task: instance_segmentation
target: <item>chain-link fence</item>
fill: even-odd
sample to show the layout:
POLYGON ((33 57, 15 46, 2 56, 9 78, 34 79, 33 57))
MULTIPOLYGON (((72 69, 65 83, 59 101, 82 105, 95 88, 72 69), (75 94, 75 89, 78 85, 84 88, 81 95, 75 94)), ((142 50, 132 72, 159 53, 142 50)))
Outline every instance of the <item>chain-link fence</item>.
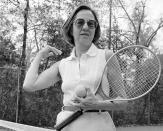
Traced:
MULTIPOLYGON (((60 89, 60 82, 49 88, 44 90, 31 93, 30 91, 30 93, 23 91, 22 92, 21 96, 19 95, 20 91, 18 91, 22 88, 19 83, 20 83, 20 70, 19 68, 7 67, 1 67, 0 70, 0 119, 12 121, 17 121, 18 118, 20 118, 21 123, 32 125, 43 126, 52 126, 55 124, 56 116, 60 110, 62 105, 62 93, 60 89), (20 99, 20 103, 18 103, 18 98, 20 99), (54 88, 54 87, 58 87, 59 88, 54 88), (20 115, 19 117, 17 116, 20 115)), ((129 103, 125 111, 114 111, 110 112, 111 115, 114 121, 117 126, 130 125, 136 124, 141 125, 159 124, 163 124, 163 93, 162 86, 158 84, 152 91, 151 93, 140 99, 129 102, 129 103)))

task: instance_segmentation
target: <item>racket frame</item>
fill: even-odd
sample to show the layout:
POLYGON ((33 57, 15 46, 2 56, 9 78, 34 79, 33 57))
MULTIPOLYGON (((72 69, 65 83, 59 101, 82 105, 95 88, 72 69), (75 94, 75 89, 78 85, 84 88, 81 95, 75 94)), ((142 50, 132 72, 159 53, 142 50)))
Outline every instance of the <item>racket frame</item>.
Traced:
POLYGON ((119 50, 115 53, 111 55, 111 57, 107 60, 105 65, 104 68, 102 75, 97 87, 94 92, 94 94, 97 94, 97 92, 100 87, 103 77, 104 73, 105 75, 105 70, 107 66, 107 65, 112 58, 116 56, 116 55, 124 50, 131 48, 142 48, 147 50, 153 54, 157 60, 158 61, 159 69, 159 73, 157 78, 155 82, 151 88, 147 91, 141 95, 133 98, 129 98, 123 99, 125 98, 110 99, 106 101, 110 102, 109 101, 111 102, 116 101, 126 101, 135 100, 144 96, 150 92, 155 86, 159 80, 161 75, 161 64, 160 60, 156 54, 151 50, 148 48, 142 45, 129 45, 131 46, 127 46, 119 50))

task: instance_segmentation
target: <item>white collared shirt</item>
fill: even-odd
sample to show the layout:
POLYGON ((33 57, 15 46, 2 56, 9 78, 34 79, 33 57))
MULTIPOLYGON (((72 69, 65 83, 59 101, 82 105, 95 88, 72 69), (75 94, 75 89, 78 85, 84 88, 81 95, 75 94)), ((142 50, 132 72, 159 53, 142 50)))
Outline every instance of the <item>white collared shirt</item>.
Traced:
POLYGON ((105 50, 99 49, 93 44, 92 44, 88 51, 79 58, 81 59, 78 59, 75 55, 75 50, 74 48, 70 56, 66 58, 61 60, 59 67, 59 71, 61 75, 62 81, 62 87, 61 87, 64 94, 63 95, 63 104, 66 105, 70 105, 68 104, 72 97, 73 97, 75 88, 79 85, 83 85, 90 88, 93 93, 96 89, 98 84, 99 84, 106 61, 105 54, 105 50))

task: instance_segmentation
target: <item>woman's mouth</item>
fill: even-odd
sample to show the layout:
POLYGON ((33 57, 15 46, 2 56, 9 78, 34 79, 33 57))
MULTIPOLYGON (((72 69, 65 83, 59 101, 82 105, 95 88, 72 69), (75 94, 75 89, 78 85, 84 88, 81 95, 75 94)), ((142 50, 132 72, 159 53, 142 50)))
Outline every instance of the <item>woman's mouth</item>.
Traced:
POLYGON ((79 35, 88 36, 90 35, 87 33, 82 33, 79 35))

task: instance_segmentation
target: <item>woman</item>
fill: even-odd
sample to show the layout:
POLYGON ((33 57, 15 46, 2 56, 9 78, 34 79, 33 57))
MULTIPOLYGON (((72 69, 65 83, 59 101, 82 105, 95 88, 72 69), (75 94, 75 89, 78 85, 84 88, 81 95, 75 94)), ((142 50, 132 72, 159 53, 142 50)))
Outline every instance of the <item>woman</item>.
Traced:
MULTIPOLYGON (((116 108, 122 107, 122 103, 115 104, 110 102, 106 104, 101 102, 102 96, 93 94, 96 88, 102 75, 105 63, 112 53, 111 51, 99 49, 94 45, 98 40, 100 36, 100 26, 97 17, 96 13, 88 6, 82 5, 77 8, 68 19, 63 26, 63 36, 67 42, 74 46, 74 47, 70 56, 54 64, 48 69, 38 75, 38 70, 41 59, 47 57, 48 53, 52 51, 57 55, 61 53, 58 49, 48 46, 43 49, 39 52, 34 60, 31 65, 26 75, 24 83, 24 89, 30 91, 40 90, 48 87, 53 84, 59 80, 61 75, 62 82, 63 100, 64 107, 62 111, 58 114, 57 119, 57 123, 61 122, 67 117, 80 108, 86 109, 87 108, 94 109, 94 107, 99 108, 103 105, 107 106, 108 110, 116 108), (74 94, 75 89, 79 87, 86 89, 86 97, 80 97, 74 94)), ((84 129, 86 131, 114 131, 116 130, 112 120, 108 112, 101 112, 97 110, 91 110, 90 112, 86 112, 81 116, 70 124, 62 129, 64 131, 79 131, 84 129)))

